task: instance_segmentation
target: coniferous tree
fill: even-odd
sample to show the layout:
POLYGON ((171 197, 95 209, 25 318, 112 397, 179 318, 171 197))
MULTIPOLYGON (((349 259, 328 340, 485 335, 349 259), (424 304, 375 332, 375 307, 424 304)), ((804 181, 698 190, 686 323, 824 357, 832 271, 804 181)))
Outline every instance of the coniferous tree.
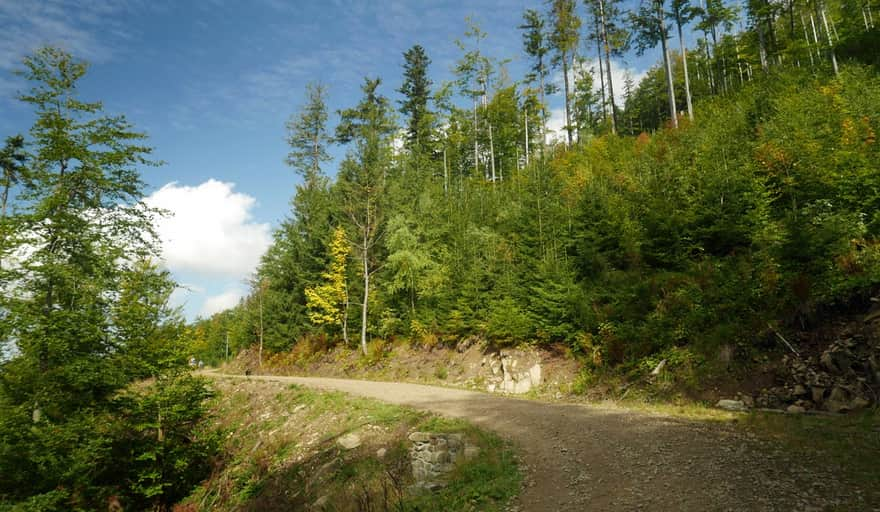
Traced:
POLYGON ((24 145, 24 138, 20 135, 8 137, 2 150, 0 150, 0 169, 2 169, 2 195, 0 207, 0 217, 6 218, 10 190, 20 182, 26 173, 25 164, 27 160, 24 145))
POLYGON ((672 0, 670 6, 672 18, 675 22, 679 41, 683 68, 684 82, 686 101, 689 119, 693 121, 694 117, 687 57, 687 51, 683 33, 683 26, 688 23, 696 17, 697 12, 690 4, 690 0, 672 0))
POLYGON ((678 126, 677 114, 671 61, 667 46, 666 14, 664 7, 663 0, 652 0, 649 4, 645 4, 635 13, 631 13, 631 21, 636 38, 637 53, 641 55, 646 49, 653 48, 660 44, 666 77, 669 118, 674 128, 678 126))
POLYGON ((316 186, 323 175, 321 165, 331 160, 327 152, 327 147, 330 141, 327 131, 326 87, 317 83, 309 83, 306 87, 306 102, 299 114, 287 122, 289 152, 287 162, 304 180, 307 187, 316 186))
POLYGON ((409 149, 423 154, 431 138, 431 114, 428 109, 428 103, 431 93, 432 81, 428 78, 427 69, 431 62, 423 47, 419 45, 415 45, 404 53, 404 80, 399 92, 405 97, 400 102, 400 112, 407 117, 406 140, 409 149))
POLYGON ((545 20, 537 10, 527 9, 523 16, 523 24, 519 26, 523 33, 523 43, 525 52, 533 60, 529 72, 526 76, 526 83, 538 83, 540 101, 539 114, 541 121, 541 135, 543 140, 546 134, 547 112, 545 95, 548 91, 546 80, 549 74, 547 55, 550 51, 548 36, 545 26, 545 20))
POLYGON ((581 21, 576 11, 576 0, 551 0, 549 13, 551 29, 548 37, 555 54, 553 61, 557 66, 561 66, 563 71, 563 87, 567 141, 569 146, 573 143, 573 130, 571 112, 571 99, 569 74, 573 67, 575 54, 579 41, 579 36, 581 21))
POLYGON ((354 144, 340 168, 338 185, 344 203, 343 209, 353 227, 353 246, 361 263, 363 292, 360 341, 363 354, 367 353, 368 312, 371 288, 371 278, 376 272, 373 250, 376 245, 385 216, 385 194, 390 163, 391 137, 395 129, 390 113, 389 100, 378 93, 379 79, 366 79, 362 88, 364 96, 357 106, 340 112, 341 120, 336 129, 336 139, 343 144, 354 144))
POLYGON ((22 75, 32 86, 20 99, 34 108, 36 120, 30 132, 32 152, 27 180, 19 197, 10 249, 18 253, 16 264, 1 270, 4 292, 0 298, 3 320, 16 349, 0 363, 0 440, 0 500, 31 500, 47 509, 97 509, 107 493, 124 492, 138 508, 165 508, 189 491, 188 485, 203 476, 204 460, 190 457, 206 446, 192 434, 201 416, 204 385, 179 373, 184 358, 179 350, 182 322, 167 302, 176 285, 152 261, 159 251, 152 230, 153 212, 142 204, 143 185, 138 168, 153 165, 144 134, 135 131, 124 117, 105 115, 101 103, 80 101, 75 91, 88 66, 62 50, 44 47, 25 59, 22 75), (145 386, 142 397, 147 400, 185 382, 186 392, 166 394, 165 407, 150 407, 136 421, 127 413, 118 394, 135 379, 156 376, 155 386, 145 386), (175 423, 167 413, 185 402, 194 407, 186 423, 175 423))
POLYGON ((317 285, 326 266, 327 251, 330 235, 331 200, 328 180, 322 168, 323 164, 331 159, 326 151, 332 141, 327 131, 326 88, 319 84, 307 84, 305 104, 287 122, 289 151, 287 162, 303 180, 297 187, 292 202, 292 213, 273 234, 274 242, 261 260, 257 282, 261 284, 258 305, 262 305, 264 319, 263 328, 259 328, 259 318, 250 314, 241 316, 242 320, 250 324, 242 332, 254 331, 262 334, 266 345, 273 350, 285 348, 306 331, 309 321, 306 306, 305 288, 317 285))

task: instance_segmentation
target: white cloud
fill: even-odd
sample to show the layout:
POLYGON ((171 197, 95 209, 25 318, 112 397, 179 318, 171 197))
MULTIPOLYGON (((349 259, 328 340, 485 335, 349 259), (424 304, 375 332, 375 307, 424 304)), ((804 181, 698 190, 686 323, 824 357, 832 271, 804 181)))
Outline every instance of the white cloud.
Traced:
MULTIPOLYGON (((611 66, 612 86, 614 90, 615 101, 618 107, 622 107, 624 102, 625 97, 624 84, 627 73, 632 77, 635 88, 644 79, 647 74, 647 70, 639 70, 633 67, 628 66, 621 61, 612 59, 611 66)), ((594 58, 584 59, 582 64, 575 69, 576 73, 569 74, 569 80, 571 90, 574 90, 574 83, 577 72, 585 71, 592 73, 593 77, 594 92, 601 93, 602 81, 598 75, 599 67, 597 60, 594 58)), ((557 72, 553 77, 553 81, 558 85, 560 90, 562 90, 563 80, 563 76, 562 72, 557 72)), ((607 72, 605 69, 605 61, 602 60, 603 79, 607 79, 607 72)))
POLYGON ((546 143, 550 144, 555 143, 564 142, 566 135, 564 128, 565 126, 565 112, 564 108, 558 108, 550 109, 549 115, 547 122, 546 143))
POLYGON ((233 190, 235 184, 220 182, 212 179, 194 187, 169 183, 146 198, 145 202, 150 206, 167 210, 170 214, 156 220, 156 228, 163 245, 162 251, 165 264, 172 272, 189 272, 195 274, 241 279, 252 273, 271 241, 269 224, 255 222, 250 212, 256 201, 253 197, 233 190))
POLYGON ((207 318, 214 314, 231 308, 237 305, 239 301, 244 295, 243 293, 237 290, 229 290, 218 295, 211 296, 206 298, 199 313, 200 316, 207 318))
MULTIPOLYGON (((611 60, 611 66, 612 84, 616 106, 619 112, 624 107, 625 97, 624 84, 627 74, 632 78, 635 89, 647 74, 647 70, 640 71, 617 60, 611 60)), ((564 142, 565 138, 565 114, 562 94, 557 95, 560 106, 549 110, 546 139, 547 143, 564 142)), ((574 91, 574 83, 578 73, 586 72, 591 73, 593 77, 594 91, 597 95, 601 94, 602 81, 598 75, 599 67, 595 59, 585 59, 581 65, 575 68, 575 72, 569 74, 570 90, 574 91)), ((553 82, 557 84, 561 92, 563 88, 563 75, 561 71, 553 75, 553 82)), ((603 78, 607 77, 607 73, 604 69, 604 59, 603 61, 603 78)))
MULTIPOLYGON (((634 83, 634 89, 644 79, 647 74, 647 70, 640 71, 616 60, 611 60, 611 66, 612 86, 614 90, 614 95, 615 101, 618 107, 622 107, 625 100, 625 95, 624 84, 627 73, 631 76, 634 83)), ((594 91, 599 92, 601 89, 601 82, 595 73, 598 73, 599 66, 594 59, 589 59, 584 62, 585 69, 595 69, 594 91)), ((607 78, 607 71, 604 70, 604 60, 603 62, 603 72, 607 78)))

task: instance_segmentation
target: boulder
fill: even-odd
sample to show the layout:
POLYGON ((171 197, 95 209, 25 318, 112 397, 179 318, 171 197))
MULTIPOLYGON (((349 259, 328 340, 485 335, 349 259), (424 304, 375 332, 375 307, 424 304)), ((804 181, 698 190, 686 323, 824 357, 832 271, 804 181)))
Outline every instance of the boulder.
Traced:
POLYGON ((864 409, 871 405, 870 401, 862 397, 855 397, 849 404, 848 409, 854 411, 864 409))
POLYGON ((727 410, 731 411, 740 412, 744 412, 748 410, 743 401, 737 400, 722 399, 717 402, 716 407, 727 410))
POLYGON ((805 408, 799 405, 790 405, 786 410, 787 413, 792 414, 802 414, 807 411, 806 410, 805 408))
POLYGON ((338 438, 336 443, 344 449, 349 450, 359 447, 362 443, 361 439, 357 434, 353 433, 349 433, 338 438))

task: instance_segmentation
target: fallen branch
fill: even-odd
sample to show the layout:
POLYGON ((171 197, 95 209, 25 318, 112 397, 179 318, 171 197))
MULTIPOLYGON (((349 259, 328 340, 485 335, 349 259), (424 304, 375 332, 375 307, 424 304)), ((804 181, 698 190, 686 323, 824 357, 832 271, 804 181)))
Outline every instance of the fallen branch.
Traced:
POLYGON ((784 343, 786 347, 790 350, 799 358, 801 358, 801 356, 797 350, 787 341, 785 337, 784 337, 768 322, 768 328, 770 328, 777 337, 784 343))

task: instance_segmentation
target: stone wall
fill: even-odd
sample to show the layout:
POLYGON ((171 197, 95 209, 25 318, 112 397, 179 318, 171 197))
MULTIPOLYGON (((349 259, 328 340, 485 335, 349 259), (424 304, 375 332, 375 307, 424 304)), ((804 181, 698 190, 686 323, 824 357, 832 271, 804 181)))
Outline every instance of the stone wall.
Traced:
POLYGON ((444 477, 452 471, 459 460, 471 458, 479 452, 479 448, 465 442, 462 434, 450 433, 414 432, 408 437, 412 444, 410 451, 410 456, 415 486, 430 489, 434 489, 444 486, 444 477))

